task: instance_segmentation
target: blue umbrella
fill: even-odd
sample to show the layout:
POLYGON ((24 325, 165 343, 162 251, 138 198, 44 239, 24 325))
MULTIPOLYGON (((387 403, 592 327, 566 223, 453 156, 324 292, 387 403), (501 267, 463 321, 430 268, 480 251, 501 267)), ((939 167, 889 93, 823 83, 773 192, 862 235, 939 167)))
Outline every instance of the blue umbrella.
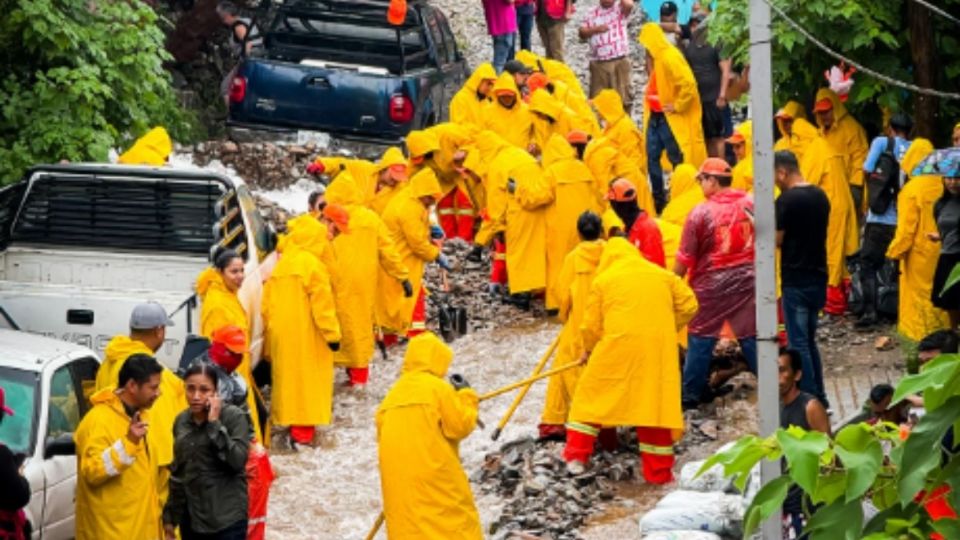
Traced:
POLYGON ((952 147, 950 148, 936 150, 919 163, 912 173, 913 176, 920 175, 939 175, 947 177, 956 177, 960 176, 960 147, 952 147))

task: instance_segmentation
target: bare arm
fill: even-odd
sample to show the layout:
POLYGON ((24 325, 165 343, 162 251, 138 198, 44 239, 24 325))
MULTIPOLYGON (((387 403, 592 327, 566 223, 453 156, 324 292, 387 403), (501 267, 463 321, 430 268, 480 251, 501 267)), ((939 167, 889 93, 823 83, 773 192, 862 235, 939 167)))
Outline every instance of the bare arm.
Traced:
POLYGON ((717 104, 721 108, 726 105, 726 92, 732 78, 732 63, 730 59, 721 59, 719 65, 721 72, 720 91, 717 104))
POLYGON ((811 430, 818 431, 830 435, 831 431, 827 413, 820 401, 812 398, 807 404, 806 409, 806 417, 811 430))
POLYGON ((624 17, 628 16, 634 8, 635 4, 634 0, 621 0, 620 3, 621 12, 624 17))

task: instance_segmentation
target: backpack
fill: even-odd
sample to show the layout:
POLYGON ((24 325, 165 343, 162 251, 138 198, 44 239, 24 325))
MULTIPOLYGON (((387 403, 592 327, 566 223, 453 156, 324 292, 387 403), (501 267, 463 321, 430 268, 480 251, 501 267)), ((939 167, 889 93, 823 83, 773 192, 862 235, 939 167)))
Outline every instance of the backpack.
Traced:
POLYGON ((895 141, 894 137, 888 137, 886 148, 879 157, 873 172, 868 175, 867 183, 869 210, 875 214, 882 214, 886 212, 891 204, 896 198, 900 185, 900 166, 895 155, 895 141))

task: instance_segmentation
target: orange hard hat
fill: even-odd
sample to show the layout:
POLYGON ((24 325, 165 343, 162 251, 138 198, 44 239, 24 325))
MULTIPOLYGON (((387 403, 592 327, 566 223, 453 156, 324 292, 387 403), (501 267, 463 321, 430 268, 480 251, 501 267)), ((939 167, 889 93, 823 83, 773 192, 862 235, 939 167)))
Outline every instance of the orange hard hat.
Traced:
POLYGON ((774 118, 777 119, 793 119, 793 114, 785 108, 781 108, 775 113, 774 118))
POLYGON ((633 201, 637 199, 637 195, 636 188, 633 183, 628 180, 621 178, 617 178, 611 184, 607 196, 608 201, 623 202, 633 201))
POLYGON ((720 177, 728 177, 732 176, 732 171, 730 166, 724 159, 716 157, 712 157, 705 160, 702 164, 698 172, 698 177, 706 175, 720 177))
POLYGON ((406 18, 407 8, 407 4, 406 0, 391 0, 387 12, 387 19, 390 24, 397 26, 402 25, 406 18))
POLYGON ((739 131, 735 131, 730 137, 725 140, 728 143, 733 144, 737 144, 744 143, 746 139, 743 134, 739 131))
POLYGON ((583 131, 579 130, 571 130, 567 135, 567 139, 568 143, 573 144, 587 144, 589 141, 589 134, 583 131))
POLYGON ((813 108, 813 112, 823 112, 828 111, 833 109, 833 102, 829 98, 825 98, 816 102, 813 108))
POLYGON ((247 352, 247 344, 246 333, 240 327, 233 325, 226 325, 215 330, 211 336, 211 342, 215 343, 219 343, 223 345, 230 351, 237 354, 241 354, 247 352))
POLYGON ((546 74, 539 72, 535 72, 528 77, 526 84, 530 94, 532 95, 534 91, 541 88, 545 88, 549 83, 549 79, 546 74))
POLYGON ((349 233, 349 213, 345 208, 337 204, 327 204, 323 211, 323 216, 327 219, 333 222, 342 233, 349 233))

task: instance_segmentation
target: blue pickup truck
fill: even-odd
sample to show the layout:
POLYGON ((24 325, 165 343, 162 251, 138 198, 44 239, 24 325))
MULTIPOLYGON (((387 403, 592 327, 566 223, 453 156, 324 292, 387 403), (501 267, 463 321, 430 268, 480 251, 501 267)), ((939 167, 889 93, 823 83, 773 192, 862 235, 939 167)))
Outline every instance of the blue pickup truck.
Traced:
POLYGON ((326 132, 343 139, 388 144, 397 143, 410 131, 445 121, 448 116, 448 103, 467 77, 467 67, 443 13, 423 0, 410 0, 403 25, 389 25, 386 16, 389 2, 385 0, 287 0, 270 14, 263 33, 264 46, 242 60, 230 88, 227 128, 284 132, 301 131, 326 132))

